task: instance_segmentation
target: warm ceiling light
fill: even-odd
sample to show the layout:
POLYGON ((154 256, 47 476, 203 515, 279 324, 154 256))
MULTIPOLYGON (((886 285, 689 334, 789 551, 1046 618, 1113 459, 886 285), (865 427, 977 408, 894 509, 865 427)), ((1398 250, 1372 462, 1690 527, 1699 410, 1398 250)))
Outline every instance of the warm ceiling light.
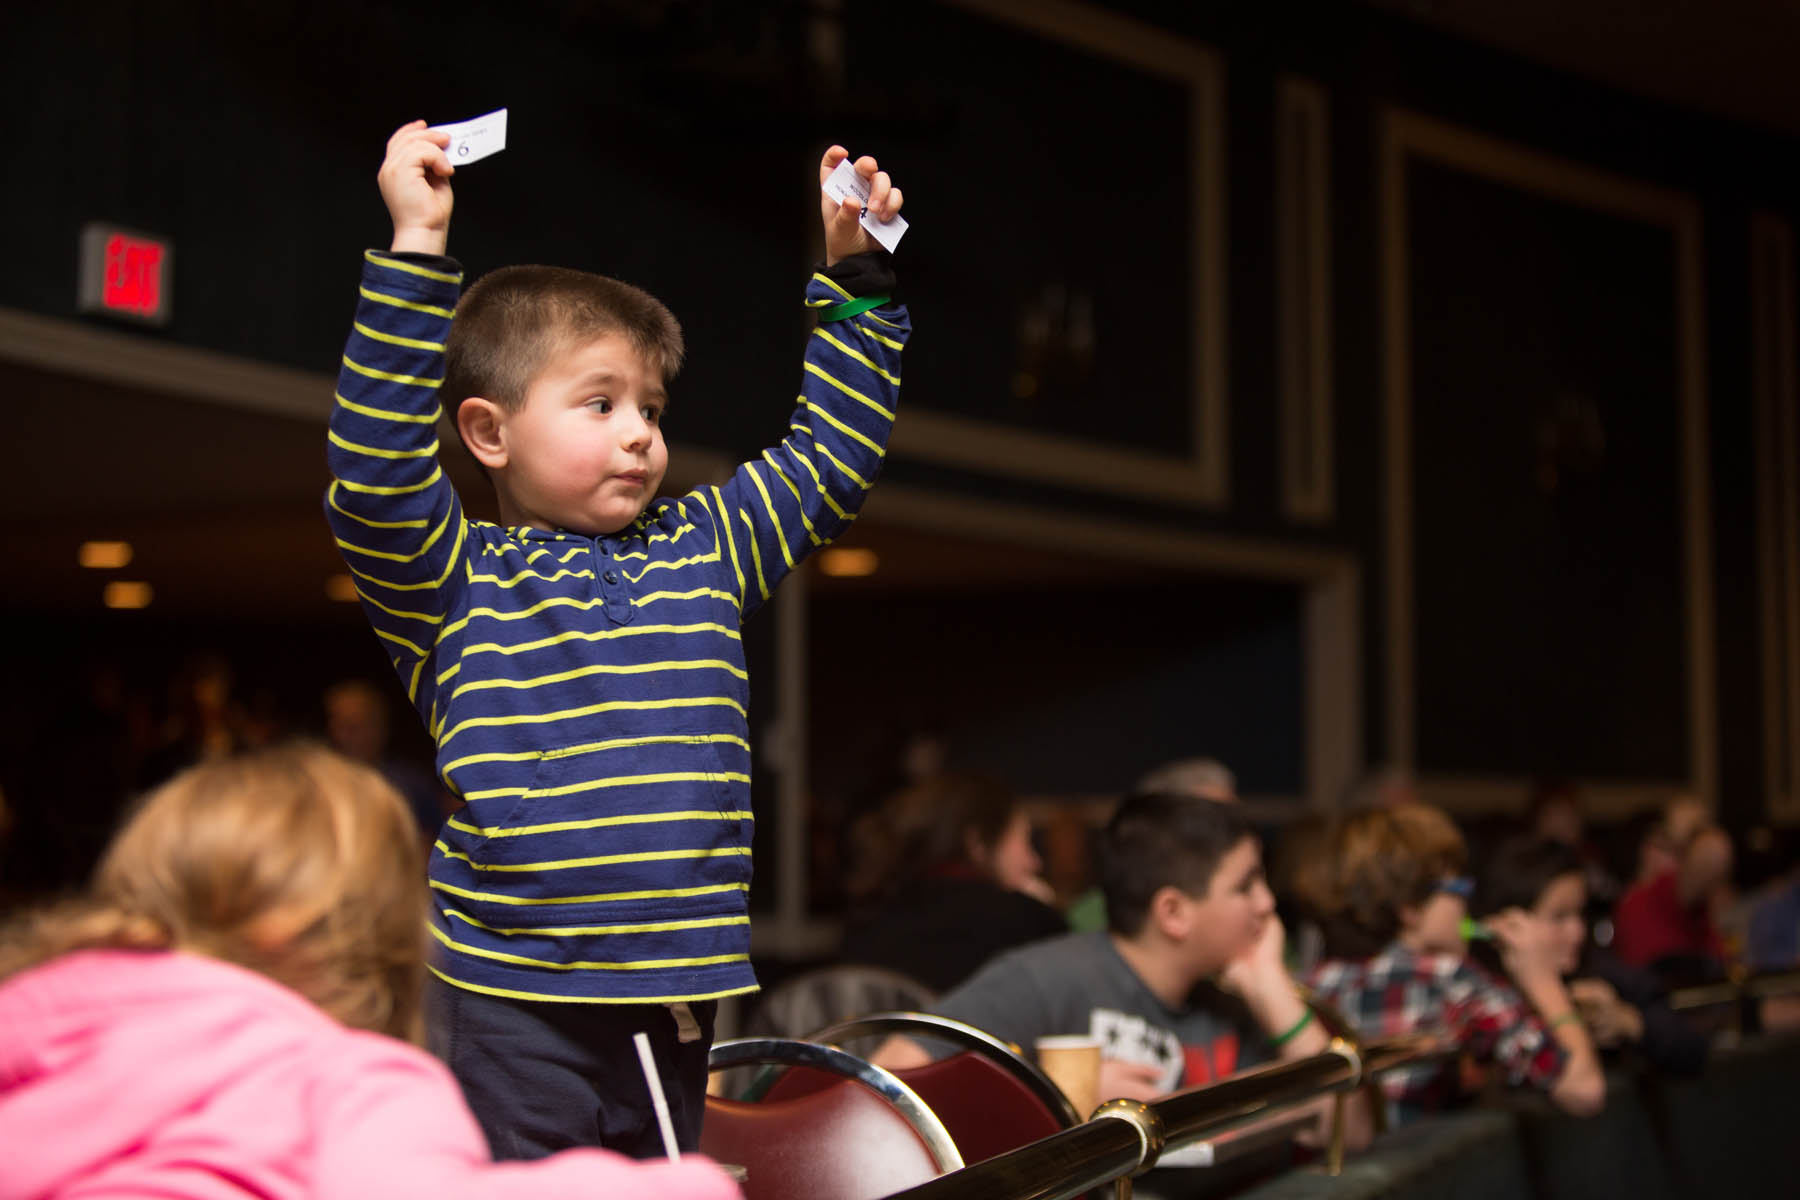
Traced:
POLYGON ((131 543, 119 541, 89 541, 81 544, 78 551, 78 559, 81 567, 97 569, 114 569, 124 567, 131 562, 133 554, 131 543))
POLYGON ((153 598, 153 588, 148 582, 115 580, 107 583, 103 595, 105 606, 115 609, 141 609, 149 606, 153 598))
POLYGON ((835 547, 824 550, 819 557, 819 568, 825 575, 842 578, 868 576, 876 573, 880 559, 874 550, 865 548, 835 547))
POLYGON ((325 591, 328 598, 334 601, 355 603, 360 598, 352 577, 348 574, 340 573, 328 577, 325 584, 325 591))

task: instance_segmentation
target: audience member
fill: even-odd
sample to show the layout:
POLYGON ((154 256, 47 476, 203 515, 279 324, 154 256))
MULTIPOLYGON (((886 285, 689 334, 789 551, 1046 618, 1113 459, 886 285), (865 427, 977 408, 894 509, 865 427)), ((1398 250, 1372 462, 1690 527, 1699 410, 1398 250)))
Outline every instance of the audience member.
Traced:
POLYGON ((1619 881, 1606 866, 1600 853, 1590 842, 1579 787, 1566 781, 1551 781, 1540 784, 1534 791, 1525 814, 1526 833, 1532 837, 1561 843, 1576 853, 1583 874, 1587 905, 1584 914, 1590 921, 1610 914, 1621 893, 1619 881))
MULTIPOLYGON (((1403 804, 1350 814, 1323 846, 1324 861, 1301 876, 1312 893, 1305 900, 1324 928, 1327 956, 1307 977, 1312 987, 1369 1039, 1418 1032, 1441 1035, 1479 1064, 1496 1066, 1508 1084, 1540 1087, 1557 1105, 1576 1114, 1597 1112, 1604 1103, 1605 1082, 1594 1046, 1562 981, 1553 933, 1543 919, 1512 910, 1495 918, 1491 927, 1512 983, 1466 960, 1462 928, 1473 883, 1462 874, 1467 853, 1462 837, 1447 815, 1426 805, 1403 804)), ((1451 1105, 1462 1092, 1456 1064, 1441 1062, 1396 1070, 1382 1082, 1396 1116, 1404 1119, 1451 1105)))
POLYGON ((5 1195, 266 1196, 471 1198, 632 1196, 729 1200, 736 1185, 704 1160, 643 1166, 603 1150, 575 1150, 535 1163, 495 1164, 448 1070, 415 1045, 424 962, 422 856, 401 799, 373 772, 322 749, 298 747, 208 762, 187 770, 151 795, 110 846, 86 898, 16 921, 0 937, 0 1143, 7 1147, 5 1195))
POLYGON ((850 889, 861 903, 845 937, 841 957, 846 961, 894 969, 940 993, 957 984, 1002 950, 1064 932, 1065 926, 1039 873, 1042 865, 1032 845, 1030 821, 1012 793, 997 781, 970 774, 941 774, 898 792, 859 828, 860 854, 850 889))
MULTIPOLYGON (((940 1000, 934 1011, 983 1029, 1032 1053, 1039 1037, 1086 1034, 1102 1044, 1100 1098, 1152 1099, 1178 1089, 1211 1083, 1258 1063, 1319 1053, 1329 1038, 1300 997, 1283 963, 1283 931, 1263 875, 1259 845, 1237 806, 1180 795, 1140 793, 1123 801, 1102 835, 1100 867, 1111 926, 1105 933, 1072 933, 1006 953, 940 1000)), ((885 1066, 918 1066, 930 1058, 922 1047, 896 1038, 877 1057, 885 1066)), ((1351 1144, 1366 1140, 1368 1113, 1352 1105, 1351 1144)))
POLYGON ((1513 911, 1528 913, 1543 922, 1553 940, 1557 968, 1567 982, 1569 993, 1597 1045, 1606 1050, 1637 1050, 1658 1069, 1687 1073, 1700 1071, 1707 1056, 1706 1037, 1680 1019, 1666 1004, 1666 991, 1651 973, 1621 962, 1611 953, 1590 943, 1584 913, 1588 902, 1585 863, 1574 847, 1559 840, 1524 837, 1505 843, 1491 856, 1482 873, 1472 908, 1477 917, 1489 919, 1513 911))
MULTIPOLYGON (((1746 937, 1746 965, 1754 972, 1792 971, 1800 968, 1800 865, 1796 865, 1768 885, 1749 914, 1746 937)), ((1767 996, 1760 1003, 1759 1021, 1765 1030, 1784 1032, 1800 1028, 1800 994, 1767 996)))
POLYGON ((1712 916, 1728 888, 1732 866, 1732 846, 1727 834, 1712 824, 1708 810, 1689 798, 1672 801, 1641 847, 1638 878, 1617 904, 1614 915, 1616 954, 1629 964, 1651 968, 1671 984, 1705 981, 1722 975, 1725 951, 1712 916))
MULTIPOLYGON (((1134 793, 1184 795, 1224 803, 1237 802, 1236 775, 1220 761, 1210 758, 1193 758, 1174 761, 1159 766, 1140 778, 1134 789, 1134 793)), ((1096 886, 1088 889, 1068 905, 1066 915, 1069 928, 1078 932, 1098 932, 1108 928, 1108 918, 1103 890, 1096 886)))
POLYGON ((447 792, 423 768, 389 754, 391 723, 386 692, 361 678, 341 681, 327 689, 323 698, 327 737, 333 748, 351 759, 374 768, 403 796, 427 846, 434 839, 446 815, 447 792))

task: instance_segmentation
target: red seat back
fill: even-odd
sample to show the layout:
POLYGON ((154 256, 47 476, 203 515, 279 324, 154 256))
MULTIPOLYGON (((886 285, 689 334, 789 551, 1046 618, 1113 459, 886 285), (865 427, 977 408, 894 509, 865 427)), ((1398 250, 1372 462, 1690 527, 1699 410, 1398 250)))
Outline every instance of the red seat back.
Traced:
MULTIPOLYGON (((924 1066, 894 1071, 941 1120, 967 1165, 978 1162, 1059 1132, 1063 1127, 1057 1116, 1029 1088, 999 1065, 976 1053, 964 1051, 924 1066)), ((765 1102, 808 1095, 836 1082, 831 1075, 803 1067, 785 1071, 765 1092, 765 1102)))
POLYGON ((940 1173, 928 1148, 898 1109, 856 1082, 806 1070, 822 1085, 803 1094, 745 1102, 709 1096, 699 1149, 719 1162, 739 1164, 749 1172, 743 1187, 747 1200, 873 1200, 933 1179, 940 1173))

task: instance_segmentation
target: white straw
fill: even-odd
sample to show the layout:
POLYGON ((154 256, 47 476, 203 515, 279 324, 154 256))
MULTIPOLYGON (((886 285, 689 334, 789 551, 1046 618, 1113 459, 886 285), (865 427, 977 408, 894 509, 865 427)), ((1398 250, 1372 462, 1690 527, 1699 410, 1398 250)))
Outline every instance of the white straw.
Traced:
POLYGON ((640 1031, 633 1036, 640 1062, 652 1100, 667 1156, 671 1162, 678 1162, 681 1156, 675 1138, 666 1098, 646 1034, 640 1031))

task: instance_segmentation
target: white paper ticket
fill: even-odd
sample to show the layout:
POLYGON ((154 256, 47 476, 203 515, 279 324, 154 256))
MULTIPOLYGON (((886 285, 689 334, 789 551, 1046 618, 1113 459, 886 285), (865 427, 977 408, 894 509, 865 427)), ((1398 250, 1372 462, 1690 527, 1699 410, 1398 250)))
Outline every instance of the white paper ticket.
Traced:
POLYGON ((904 217, 896 215, 884 221, 878 221, 867 210, 870 193, 869 182, 855 172, 851 160, 847 158, 838 165, 821 186, 824 193, 841 202, 846 198, 855 200, 863 210, 860 220, 862 227, 884 247, 892 253, 909 227, 904 217))
POLYGON ((458 167, 475 162, 505 149, 508 110, 503 108, 465 121, 431 126, 431 130, 449 134, 451 139, 446 153, 452 165, 458 167))

